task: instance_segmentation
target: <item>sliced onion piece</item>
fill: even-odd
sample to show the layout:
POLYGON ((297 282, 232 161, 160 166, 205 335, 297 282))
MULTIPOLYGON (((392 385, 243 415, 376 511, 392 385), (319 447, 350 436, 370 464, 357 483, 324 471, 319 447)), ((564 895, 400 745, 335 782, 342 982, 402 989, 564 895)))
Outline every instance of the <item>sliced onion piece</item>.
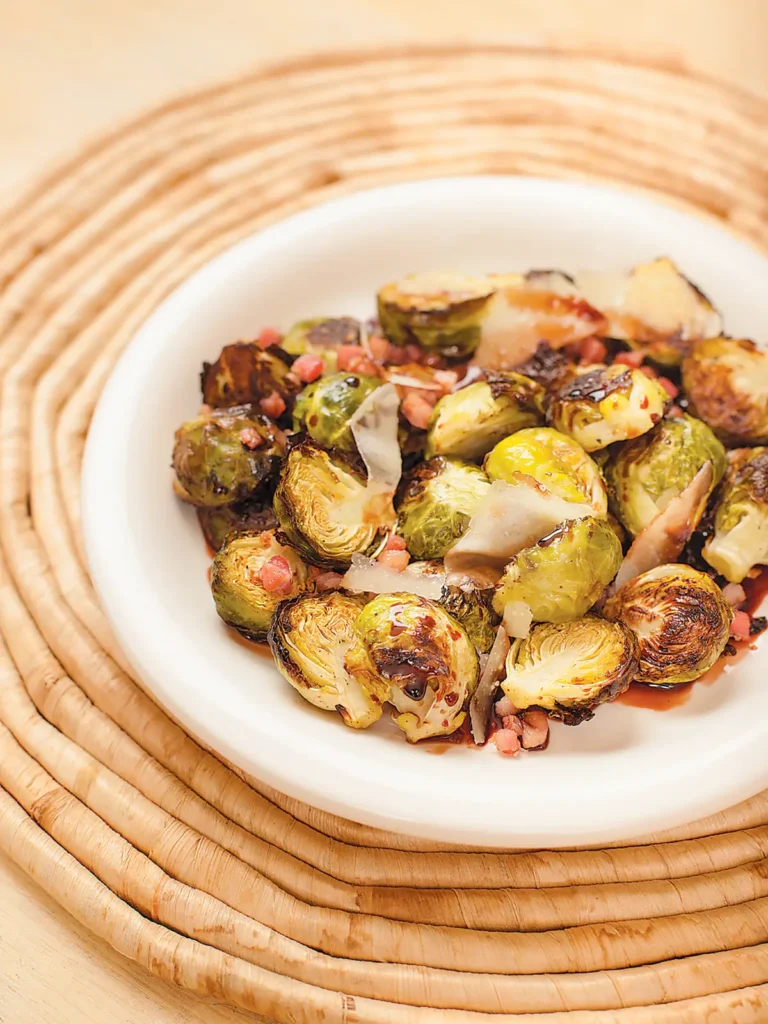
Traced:
POLYGON ((470 702, 469 708, 471 732, 475 743, 479 745, 484 744, 487 733, 487 727, 494 696, 503 673, 510 644, 509 638, 504 628, 500 626, 497 631, 496 638, 491 648, 476 690, 470 702))

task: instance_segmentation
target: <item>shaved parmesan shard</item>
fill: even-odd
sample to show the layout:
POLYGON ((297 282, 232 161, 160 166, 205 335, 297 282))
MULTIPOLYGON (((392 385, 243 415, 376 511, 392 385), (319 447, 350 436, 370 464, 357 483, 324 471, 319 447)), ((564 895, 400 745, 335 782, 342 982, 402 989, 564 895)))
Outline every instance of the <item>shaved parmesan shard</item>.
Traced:
POLYGON ((714 482, 714 470, 711 462, 706 462, 686 488, 669 502, 666 508, 654 518, 650 524, 638 534, 626 555, 610 591, 614 593, 635 577, 659 566, 676 561, 698 523, 714 482))
POLYGON ((473 359, 474 363, 488 369, 506 369, 514 367, 531 358, 542 340, 547 341, 551 348, 556 349, 600 333, 607 323, 602 314, 586 301, 568 277, 557 271, 532 271, 526 275, 488 275, 498 290, 490 301, 482 322, 481 339, 473 359))
POLYGON ((532 610, 524 601, 508 601, 504 608, 502 623, 504 628, 509 636, 516 639, 525 639, 529 634, 533 618, 532 610))
POLYGON ((580 519, 594 514, 590 505, 566 501, 548 491, 534 479, 524 474, 519 474, 516 482, 494 481, 477 506, 465 533, 447 553, 444 560, 446 570, 450 573, 462 573, 477 579, 484 585, 488 585, 489 569, 497 581, 512 556, 548 534, 564 521, 580 519))
POLYGON ((350 568, 343 577, 343 587, 351 591, 381 594, 392 593, 407 593, 433 600, 440 600, 446 577, 441 573, 421 575, 407 571, 399 572, 361 554, 353 554, 350 568))
POLYGON ((500 626, 490 651, 475 693, 472 698, 469 707, 471 731, 475 743, 479 745, 485 742, 492 703, 505 667, 506 659, 510 646, 510 642, 504 627, 500 626))
POLYGON ((398 438, 399 419, 398 415, 400 402, 394 384, 384 384, 369 394, 350 419, 350 428, 359 452, 367 470, 369 487, 374 486, 380 490, 387 490, 393 493, 397 487, 402 473, 402 461, 398 438))

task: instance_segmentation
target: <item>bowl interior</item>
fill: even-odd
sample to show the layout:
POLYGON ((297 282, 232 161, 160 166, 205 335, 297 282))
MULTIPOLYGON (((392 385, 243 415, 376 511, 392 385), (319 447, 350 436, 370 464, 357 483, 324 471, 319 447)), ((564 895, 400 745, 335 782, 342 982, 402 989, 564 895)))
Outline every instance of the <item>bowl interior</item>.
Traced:
POLYGON ((698 685, 688 703, 662 713, 617 704, 601 709, 594 721, 577 729, 555 726, 548 752, 505 761, 492 749, 451 748, 440 756, 406 742, 387 722, 359 734, 301 700, 266 659, 232 640, 215 614, 206 578, 209 561, 194 512, 172 496, 169 461, 174 429, 199 406, 199 369, 230 341, 253 337, 264 324, 287 328, 293 320, 318 315, 372 316, 378 286, 409 271, 444 268, 475 272, 546 268, 621 268, 663 254, 670 255, 722 311, 729 334, 768 338, 768 304, 764 300, 768 260, 715 226, 642 198, 605 188, 534 179, 500 178, 445 178, 359 193, 293 217, 237 245, 194 275, 158 309, 125 351, 100 401, 88 440, 83 488, 83 519, 92 576, 120 641, 146 687, 196 735, 246 770, 286 793, 358 821, 443 840, 522 847, 614 840, 681 823, 755 793, 767 783, 768 696, 765 649, 726 667, 714 685, 698 685))

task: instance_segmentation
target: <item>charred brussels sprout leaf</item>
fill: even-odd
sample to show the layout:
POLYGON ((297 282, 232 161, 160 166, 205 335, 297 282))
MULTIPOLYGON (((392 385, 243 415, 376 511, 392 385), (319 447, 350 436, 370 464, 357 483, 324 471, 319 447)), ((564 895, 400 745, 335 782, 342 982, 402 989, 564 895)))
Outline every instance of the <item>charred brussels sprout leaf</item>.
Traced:
MULTIPOLYGON (((463 586, 451 583, 444 583, 438 603, 461 624, 478 652, 487 653, 493 645, 500 619, 493 608, 493 588, 482 589, 472 585, 463 586)), ((441 560, 411 562, 403 577, 436 575, 446 580, 445 568, 441 560)))
POLYGON ((336 373, 321 378, 304 389, 295 404, 293 422, 295 431, 302 429, 315 441, 324 448, 335 448, 349 453, 356 449, 349 423, 351 417, 372 391, 381 386, 383 382, 376 377, 346 373, 336 373))
POLYGON ((356 620, 355 627, 377 676, 390 686, 389 699, 398 711, 396 722, 411 743, 435 735, 448 735, 460 727, 466 716, 465 707, 478 682, 478 656, 463 627, 438 604, 430 600, 404 593, 379 595, 365 606, 356 620))
POLYGON ((730 582, 740 583, 754 566, 768 563, 768 448, 762 447, 754 449, 744 449, 732 452, 729 467, 719 495, 714 518, 714 532, 704 545, 702 553, 707 562, 730 582))
POLYGON ((253 495, 262 483, 276 473, 285 447, 285 437, 268 419, 247 406, 214 411, 183 424, 176 433, 173 455, 173 467, 184 498, 194 504, 207 507, 216 507, 246 500, 253 495))
POLYGON ((421 464, 410 474, 398 512, 398 531, 405 541, 409 552, 416 559, 441 559, 466 529, 474 509, 490 486, 484 471, 473 465, 439 456, 421 464))
POLYGON ((683 386, 693 412, 710 426, 717 436, 728 444, 749 445, 768 443, 768 352, 760 348, 753 341, 718 337, 698 342, 683 364, 683 386))
POLYGON ((627 689, 635 674, 638 663, 638 643, 632 631, 621 623, 612 623, 593 616, 559 624, 546 623, 535 626, 527 638, 514 642, 507 657, 507 673, 501 687, 514 706, 522 710, 533 707, 543 709, 552 717, 574 725, 593 717, 595 707, 616 697, 627 689))
POLYGON ((272 617, 280 602, 302 593, 309 585, 308 569, 294 550, 279 543, 273 531, 265 531, 258 534, 245 534, 231 537, 217 553, 213 561, 211 577, 211 588, 217 611, 224 621, 253 639, 262 639, 266 637, 272 617), (264 567, 273 559, 277 559, 283 572, 284 582, 278 589, 269 589, 262 580, 270 580, 264 567))
POLYGON ((344 570, 349 567, 353 553, 372 554, 379 545, 381 524, 372 517, 366 507, 367 493, 365 477, 349 460, 338 453, 330 454, 312 441, 304 441, 291 450, 284 462, 274 499, 274 509, 281 528, 289 540, 309 562, 323 568, 344 570))
POLYGON ((622 559, 622 546, 617 536, 606 519, 586 518, 564 522, 548 535, 529 547, 525 548, 512 558, 496 588, 493 608, 502 616, 507 602, 520 601, 529 606, 535 621, 560 623, 580 618, 592 607, 619 570, 622 559))
POLYGON ((289 410, 300 387, 299 383, 290 372, 290 360, 278 346, 272 346, 264 350, 254 343, 241 342, 225 346, 216 362, 212 364, 204 363, 201 378, 203 401, 214 409, 251 404, 255 404, 275 392, 281 397, 289 410))
POLYGON ((575 440, 551 428, 534 427, 521 430, 499 442, 485 459, 484 468, 490 480, 503 480, 511 483, 518 479, 517 474, 523 473, 536 480, 552 493, 568 501, 590 504, 597 518, 607 516, 607 493, 598 467, 575 440))
POLYGON ((206 542, 213 551, 218 551, 228 537, 243 533, 256 533, 274 529, 278 524, 271 505, 263 507, 256 503, 245 502, 240 504, 211 508, 197 508, 197 514, 206 542))
MULTIPOLYGON (((634 537, 651 523, 691 482, 704 464, 711 461, 714 471, 713 486, 722 478, 726 464, 724 447, 701 420, 686 415, 663 420, 653 431, 624 445, 611 455, 603 470, 617 517, 634 537)), ((703 503, 690 527, 695 528, 704 511, 703 503)))
POLYGON ((576 365, 568 359, 562 350, 554 349, 546 342, 542 341, 538 346, 535 353, 530 358, 515 368, 516 372, 528 377, 542 386, 548 395, 554 394, 576 375, 576 365))
POLYGON ((707 575, 681 563, 658 567, 634 578, 606 603, 603 614, 610 620, 621 621, 636 633, 639 643, 639 668, 635 677, 637 681, 653 685, 669 686, 696 680, 711 668, 723 651, 729 639, 733 611, 717 584, 707 575))
POLYGON ((615 364, 607 367, 598 367, 576 377, 558 391, 548 409, 548 419, 554 427, 573 438, 588 452, 602 449, 615 442, 628 440, 643 435, 662 419, 668 397, 666 391, 654 380, 641 371, 615 364))
POLYGON ((517 373, 488 372, 485 377, 439 399, 433 411, 428 430, 426 456, 445 455, 471 460, 480 459, 500 440, 516 431, 542 422, 543 389, 533 381, 517 373))
POLYGON ((269 644, 278 668, 283 676, 309 702, 324 710, 337 711, 346 725, 358 729, 367 728, 382 716, 382 702, 388 699, 389 685, 380 680, 366 663, 366 655, 353 625, 365 603, 364 598, 351 596, 338 591, 304 595, 280 605, 269 632, 269 644), (349 670, 354 666, 363 664, 366 670, 362 673, 349 670))

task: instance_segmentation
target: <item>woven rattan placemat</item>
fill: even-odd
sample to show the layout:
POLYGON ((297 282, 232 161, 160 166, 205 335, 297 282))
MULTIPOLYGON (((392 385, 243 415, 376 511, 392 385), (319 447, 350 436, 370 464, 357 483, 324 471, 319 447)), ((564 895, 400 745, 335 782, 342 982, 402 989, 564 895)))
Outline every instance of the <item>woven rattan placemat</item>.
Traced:
POLYGON ((480 46, 337 54, 280 65, 171 103, 105 136, 39 181, 5 213, 0 224, 0 632, 0 846, 69 911, 120 951, 177 985, 286 1021, 408 1024, 522 1021, 546 1012, 546 1022, 761 1022, 768 1018, 768 803, 766 795, 677 832, 605 850, 515 853, 456 850, 362 827, 301 805, 232 770, 183 733, 133 682, 88 581, 79 534, 79 467, 90 414, 114 362, 142 321, 190 273, 234 241, 301 208, 362 187, 418 177, 460 173, 515 173, 609 180, 656 192, 721 220, 758 244, 768 236, 768 103, 719 84, 677 72, 581 53, 480 46))

